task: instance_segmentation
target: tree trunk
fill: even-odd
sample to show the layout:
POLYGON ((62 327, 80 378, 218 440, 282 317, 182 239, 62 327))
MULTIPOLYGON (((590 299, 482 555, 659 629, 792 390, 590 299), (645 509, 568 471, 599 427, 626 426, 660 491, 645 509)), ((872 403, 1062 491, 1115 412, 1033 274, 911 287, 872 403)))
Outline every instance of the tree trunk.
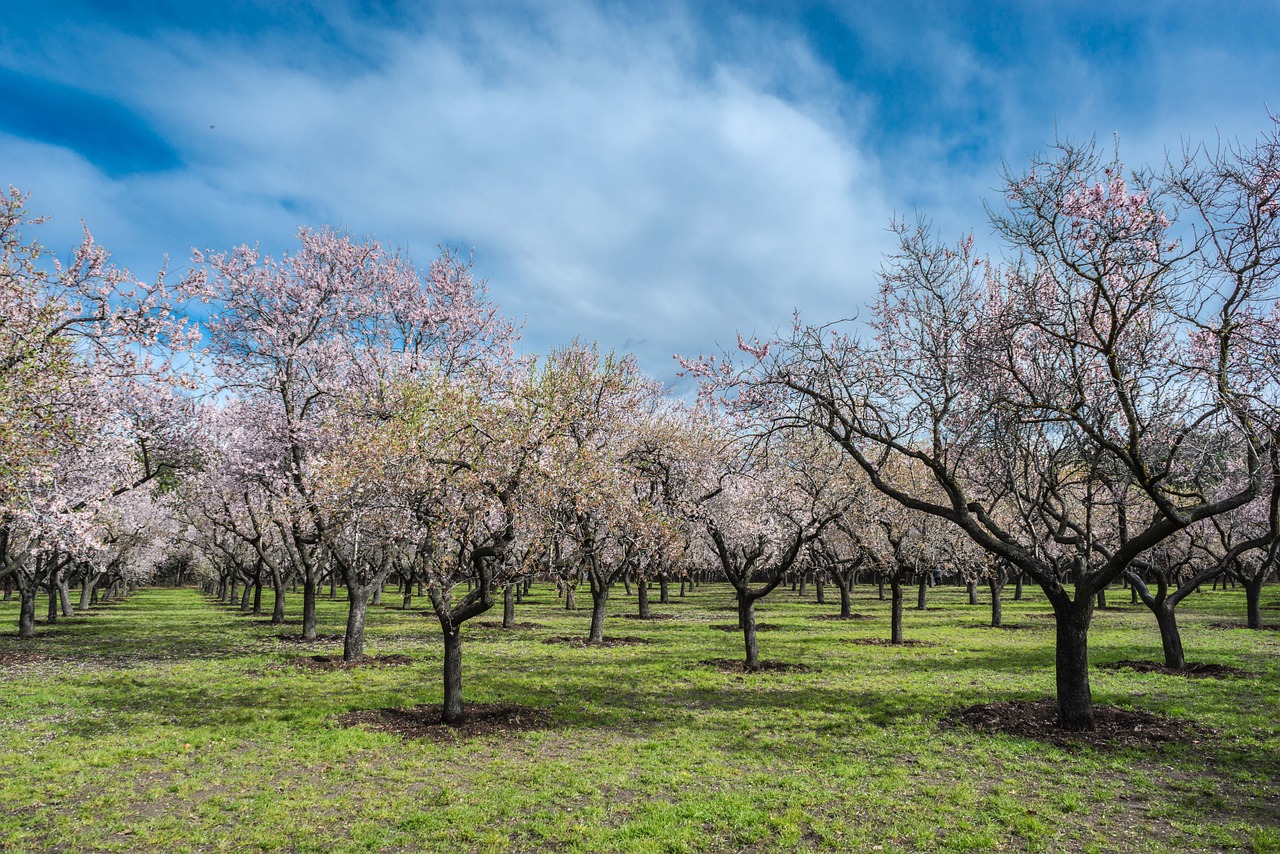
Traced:
POLYGON ((978 598, 977 581, 975 580, 968 580, 967 584, 968 600, 970 605, 975 605, 979 604, 978 598))
POLYGON ((1253 578, 1246 579, 1244 583, 1247 607, 1247 626, 1251 629, 1262 629, 1261 612, 1261 597, 1265 575, 1260 574, 1253 578))
POLYGON ((659 575, 660 604, 669 604, 670 599, 669 594, 669 587, 668 580, 665 574, 659 575))
POLYGON ((1101 610, 1107 609, 1106 587, 1103 587, 1098 590, 1096 597, 1096 607, 1101 610))
POLYGON ((262 612, 262 592, 263 586, 261 569, 255 574, 253 604, 253 613, 259 616, 262 612))
POLYGON ((916 610, 923 611, 927 609, 927 605, 928 573, 918 573, 918 593, 916 610))
POLYGON ((20 603, 19 626, 19 637, 25 639, 34 637, 35 616, 36 584, 32 581, 19 585, 20 603))
POLYGON ((840 595, 840 615, 842 619, 850 619, 852 615, 851 604, 851 596, 850 585, 841 580, 837 585, 840 595))
POLYGON ((516 585, 509 583, 503 587, 503 612, 502 627, 505 629, 514 629, 514 624, 516 585))
POLYGON ((1186 665, 1184 653, 1176 618, 1175 607, 1166 600, 1152 610, 1155 616, 1160 633, 1166 666, 1175 669, 1184 669, 1186 665))
POLYGON ((988 582, 988 586, 991 596, 991 627, 1002 627, 1002 593, 1003 583, 991 578, 988 582))
POLYGON ((365 625, 368 601, 372 591, 366 586, 354 586, 348 585, 349 610, 344 639, 343 661, 357 661, 364 658, 365 625))
POLYGON ((566 592, 565 601, 565 610, 571 611, 576 610, 575 595, 575 591, 573 587, 569 587, 566 592))
POLYGON ((903 593, 900 580, 896 574, 891 579, 891 597, 892 601, 891 614, 891 643, 896 645, 903 643, 903 627, 902 623, 903 611, 903 593))
POLYGON ((814 582, 815 586, 816 602, 819 604, 826 604, 824 579, 820 576, 815 576, 814 582))
POLYGON ((271 625, 282 625, 285 621, 285 585, 283 576, 278 570, 271 570, 271 577, 274 596, 273 611, 271 625))
POLYGON ((69 580, 64 574, 60 577, 57 585, 58 597, 62 616, 67 617, 72 617, 76 614, 70 602, 69 587, 69 580))
POLYGON ((309 575, 303 579, 303 640, 309 642, 314 642, 317 638, 317 630, 316 607, 319 590, 319 583, 317 579, 309 575))
POLYGON ((1023 599, 1023 573, 1018 573, 1015 580, 1015 586, 1014 601, 1020 601, 1023 599))
POLYGON ((592 611, 590 628, 587 643, 600 643, 603 639, 603 627, 605 619, 605 613, 609 590, 607 586, 601 584, 592 586, 592 611))
POLYGON ((1056 683, 1058 714, 1057 724, 1059 728, 1070 731, 1091 731, 1094 727, 1092 700, 1089 681, 1087 636, 1092 613, 1093 597, 1084 597, 1083 601, 1073 602, 1060 600, 1054 602, 1056 621, 1056 683))
POLYGON ((461 643, 460 626, 445 626, 442 620, 444 647, 443 675, 444 679, 444 695, 442 713, 442 720, 447 725, 456 726, 462 723, 465 718, 462 700, 461 643))
POLYGON ((878 599, 882 602, 885 598, 885 584, 884 577, 880 576, 878 580, 878 599))
POLYGON ((744 636, 745 654, 744 666, 747 670, 754 671, 759 670, 760 666, 754 607, 754 600, 750 599, 740 592, 738 596, 739 620, 744 636))
POLYGON ((92 598, 92 591, 96 582, 95 573, 86 573, 82 581, 78 607, 82 611, 89 607, 89 604, 92 598))
POLYGON ((798 593, 801 598, 807 597, 807 583, 808 575, 804 571, 799 574, 799 589, 798 593))
POLYGON ((56 571, 52 571, 45 585, 47 596, 47 622, 52 625, 58 620, 58 605, 56 571))
POLYGON ((637 580, 638 604, 638 617, 641 619, 650 619, 651 617, 649 592, 647 579, 641 578, 637 580))

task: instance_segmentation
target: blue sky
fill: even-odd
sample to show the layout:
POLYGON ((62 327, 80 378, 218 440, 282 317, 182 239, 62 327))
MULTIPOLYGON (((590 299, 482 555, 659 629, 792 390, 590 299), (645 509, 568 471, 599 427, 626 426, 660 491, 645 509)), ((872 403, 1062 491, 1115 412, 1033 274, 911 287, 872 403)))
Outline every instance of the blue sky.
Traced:
POLYGON ((331 224, 405 248, 424 265, 442 243, 470 251, 506 313, 526 320, 526 347, 539 351, 579 336, 636 353, 651 374, 672 379, 671 352, 702 352, 786 324, 794 307, 813 321, 854 315, 871 292, 891 215, 924 212, 947 234, 989 235, 982 203, 995 203, 1001 162, 1018 167, 1057 136, 1118 138, 1126 162, 1156 164, 1183 140, 1252 139, 1280 106, 1280 4, 1160 2, 562 3, 286 3, 9 0, 0 29, 0 179, 31 193, 31 209, 55 218, 38 233, 46 245, 65 254, 77 240, 80 219, 139 277, 184 269, 192 247, 220 249, 248 241, 274 253, 289 249, 297 226, 331 224))

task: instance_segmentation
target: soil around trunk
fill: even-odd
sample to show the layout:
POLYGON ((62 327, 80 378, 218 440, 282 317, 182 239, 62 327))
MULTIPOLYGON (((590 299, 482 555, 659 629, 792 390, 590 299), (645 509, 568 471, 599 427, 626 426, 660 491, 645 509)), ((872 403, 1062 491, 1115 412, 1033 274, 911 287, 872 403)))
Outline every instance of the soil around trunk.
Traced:
POLYGON ((1250 629, 1246 624, 1242 623, 1215 622, 1206 624, 1208 628, 1223 630, 1236 629, 1251 631, 1273 631, 1280 632, 1280 624, 1263 624, 1257 629, 1250 629))
POLYGON ((843 621, 841 622, 876 619, 873 615, 861 613, 853 613, 846 617, 838 614, 826 614, 810 615, 807 619, 818 621, 843 621))
POLYGON ((307 644, 316 643, 328 643, 341 642, 345 639, 343 635, 321 634, 316 636, 315 641, 308 641, 302 634, 282 634, 277 636, 277 640, 287 643, 307 644))
POLYGON ((366 656, 354 661, 345 661, 339 656, 318 655, 293 659, 292 663, 299 668, 325 671, 346 670, 369 667, 398 666, 417 663, 414 658, 400 654, 383 656, 366 656))
POLYGON ((1213 739, 1215 731, 1189 722, 1142 711, 1095 704, 1093 708, 1095 729, 1089 732, 1072 732, 1056 728, 1057 704, 1052 700, 1010 701, 974 705, 952 711, 941 722, 942 727, 948 729, 966 728, 981 732, 1011 735, 1049 742, 1064 747, 1087 745, 1095 747, 1157 747, 1172 743, 1195 745, 1213 739))
POLYGON ((999 626, 992 626, 988 623, 975 623, 965 624, 965 628, 978 629, 1015 631, 1032 630, 1044 630, 1046 627, 1038 625, 1032 626, 1032 625, 1013 623, 1003 623, 999 626))
POLYGON ((361 727, 400 736, 407 739, 427 739, 438 742, 454 742, 461 739, 487 735, 515 733, 552 728, 553 722, 551 715, 544 711, 523 706, 508 704, 465 704, 465 719, 460 725, 450 726, 442 723, 442 707, 438 704, 426 704, 408 708, 390 708, 355 711, 336 717, 338 724, 345 727, 361 727))
POLYGON ((577 636, 555 636, 545 640, 544 643, 565 645, 580 648, 586 647, 597 648, 609 648, 650 644, 649 640, 633 636, 623 637, 604 637, 600 642, 592 642, 583 637, 577 636))
POLYGON ((484 621, 475 623, 477 627, 486 629, 511 630, 535 630, 548 628, 546 625, 534 622, 515 622, 509 627, 504 627, 502 621, 484 621))
POLYGON ((1100 665, 1099 668, 1114 670, 1127 669, 1142 673, 1154 673, 1191 678, 1209 678, 1222 679, 1236 677, 1249 677, 1257 675, 1231 666, 1211 663, 1187 663, 1183 669, 1172 668, 1158 662, 1142 660, 1126 660, 1100 665))
POLYGON ((917 640, 905 640, 899 643, 895 644, 889 639, 881 638, 859 638, 857 639, 850 639, 848 643, 856 645, 886 647, 932 647, 939 645, 932 642, 917 640))
POLYGON ((779 661, 761 660, 757 668, 751 669, 747 668, 744 661, 740 659, 722 658, 701 660, 699 664, 712 667, 722 672, 739 674, 744 673, 780 672, 795 673, 809 673, 814 672, 814 668, 804 664, 779 661))
MULTIPOLYGON (((738 624, 713 624, 708 627, 715 630, 736 633, 744 631, 738 624)), ((778 624, 763 623, 756 623, 755 628, 757 632, 775 631, 784 628, 778 624)))

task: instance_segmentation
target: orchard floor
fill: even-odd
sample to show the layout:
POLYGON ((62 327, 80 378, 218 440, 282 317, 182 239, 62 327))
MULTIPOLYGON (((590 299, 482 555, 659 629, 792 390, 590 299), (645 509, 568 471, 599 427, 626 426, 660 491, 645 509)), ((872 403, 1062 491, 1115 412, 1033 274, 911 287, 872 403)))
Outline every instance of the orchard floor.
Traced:
MULTIPOLYGON (((481 728, 453 737, 408 738, 394 727, 346 726, 381 709, 409 709, 441 700, 439 626, 422 609, 370 608, 367 653, 390 658, 380 666, 344 669, 294 666, 297 658, 340 654, 340 640, 306 645, 279 637, 297 632, 301 596, 288 597, 289 624, 281 627, 208 600, 195 590, 153 589, 16 639, 17 602, 0 604, 0 850, 582 851, 1280 851, 1280 631, 1219 627, 1244 623, 1241 592, 1193 594, 1180 611, 1188 661, 1237 667, 1244 676, 1193 678, 1102 665, 1161 657, 1153 618, 1117 589, 1090 634, 1094 702, 1197 724, 1207 731, 1199 743, 1139 746, 990 734, 946 723, 953 711, 971 704, 1046 699, 1053 688, 1053 622, 1039 593, 1005 605, 1005 621, 1023 630, 986 629, 987 605, 969 606, 962 589, 934 589, 927 612, 906 612, 907 648, 855 643, 888 635, 888 606, 862 587, 854 600, 859 620, 812 619, 838 610, 780 589, 759 605, 763 658, 807 667, 747 674, 707 662, 740 656, 741 636, 713 628, 732 619, 730 589, 712 584, 652 609, 669 620, 621 619, 636 603, 617 588, 605 634, 647 641, 603 649, 544 641, 586 634, 589 611, 565 612, 544 584, 516 611, 524 629, 464 628, 464 689, 467 701, 506 708, 530 726, 481 728)), ((346 603, 323 600, 321 634, 341 636, 346 603)), ((1280 624, 1274 606, 1263 619, 1280 624)))

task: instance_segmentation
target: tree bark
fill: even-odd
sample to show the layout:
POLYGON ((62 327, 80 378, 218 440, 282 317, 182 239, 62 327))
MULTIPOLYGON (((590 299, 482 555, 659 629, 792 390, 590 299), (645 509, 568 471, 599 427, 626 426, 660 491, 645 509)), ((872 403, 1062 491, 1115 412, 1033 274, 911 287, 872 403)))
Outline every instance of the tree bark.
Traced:
POLYGON ((372 592, 369 587, 348 585, 349 608, 344 641, 343 661, 358 661, 364 657, 365 625, 369 597, 372 592))
POLYGON ((600 643, 603 639, 603 627, 605 619, 605 613, 609 592, 608 586, 602 584, 598 585, 593 584, 591 592, 592 598, 592 613, 589 634, 587 639, 588 643, 600 643))
POLYGON ((507 582, 503 589, 503 612, 502 627, 505 629, 514 629, 514 624, 516 585, 507 582))
POLYGON ((992 579, 988 579, 988 586, 991 596, 991 627, 1002 627, 1002 590, 1005 583, 992 579))
POLYGON ((1184 669, 1186 665, 1183 648, 1177 623, 1175 607, 1166 600, 1158 606, 1152 609, 1156 619, 1160 634, 1166 666, 1175 669, 1184 669))
POLYGON ((641 619, 650 619, 651 617, 648 579, 642 578, 637 579, 638 605, 638 617, 641 619))
POLYGON ((1092 614, 1093 597, 1086 596, 1074 603, 1063 597, 1054 600, 1056 623, 1056 683, 1058 714, 1057 724, 1059 728, 1070 731, 1091 731, 1094 727, 1092 699, 1089 681, 1087 636, 1092 614))
POLYGON ((1265 575, 1260 574, 1256 577, 1244 580, 1244 586, 1246 594, 1247 626, 1251 629, 1262 629, 1261 610, 1261 597, 1265 575))
POLYGON ((69 580, 65 573, 60 576, 57 584, 58 598, 62 616, 67 617, 72 617, 76 614, 70 602, 69 585, 69 580))
POLYGON ((273 611, 271 625, 282 625, 285 621, 285 585, 283 576, 277 569, 271 569, 271 577, 274 596, 273 611))
POLYGON ((1019 572, 1016 576, 1015 581, 1014 601, 1021 601, 1023 598, 1023 574, 1019 572))
POLYGON ((442 623, 444 646, 443 674, 444 682, 444 695, 442 711, 442 720, 446 725, 457 726, 465 720, 462 698, 461 635, 459 626, 447 626, 442 623))
POLYGON ((922 572, 918 574, 918 593, 916 610, 922 611, 927 610, 927 598, 928 572, 922 572))
POLYGON ((970 605, 975 605, 979 604, 978 598, 977 581, 975 580, 968 580, 967 584, 968 600, 970 605))
POLYGON ((319 581, 309 574, 303 579, 303 641, 314 642, 317 638, 316 602, 319 592, 319 581))
POLYGON ((852 615, 851 604, 851 596, 850 585, 841 580, 837 585, 840 596, 840 615, 842 619, 850 619, 852 615))
POLYGON ((669 604, 670 599, 669 594, 669 586, 667 576, 664 574, 659 575, 659 584, 660 596, 659 600, 660 604, 669 604))
POLYGON ((740 626, 744 634, 745 657, 744 667, 750 671, 760 670, 760 665, 754 607, 754 600, 739 592, 738 599, 740 626))
POLYGON ((896 574, 891 579, 891 643, 896 645, 903 643, 903 627, 902 623, 903 611, 903 593, 900 580, 896 574))
POLYGON ((19 623, 19 638, 27 639, 34 636, 35 615, 36 585, 33 581, 19 585, 20 604, 19 623))

